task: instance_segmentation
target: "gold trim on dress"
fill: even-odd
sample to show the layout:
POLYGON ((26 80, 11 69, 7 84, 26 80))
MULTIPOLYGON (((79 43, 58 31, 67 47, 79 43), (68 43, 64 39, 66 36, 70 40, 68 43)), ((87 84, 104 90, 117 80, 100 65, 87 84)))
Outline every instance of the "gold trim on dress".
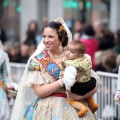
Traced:
POLYGON ((1 79, 0 81, 0 87, 2 87, 5 92, 8 93, 7 88, 7 87, 1 79))

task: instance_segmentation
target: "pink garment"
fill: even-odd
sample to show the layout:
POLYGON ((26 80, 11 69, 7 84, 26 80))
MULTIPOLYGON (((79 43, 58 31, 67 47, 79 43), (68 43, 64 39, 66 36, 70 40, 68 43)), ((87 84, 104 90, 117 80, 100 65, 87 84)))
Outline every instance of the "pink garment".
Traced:
POLYGON ((92 66, 94 69, 95 67, 94 56, 95 52, 99 50, 99 43, 97 39, 95 38, 81 38, 80 40, 85 44, 86 48, 86 52, 85 53, 90 55, 91 56, 92 66))

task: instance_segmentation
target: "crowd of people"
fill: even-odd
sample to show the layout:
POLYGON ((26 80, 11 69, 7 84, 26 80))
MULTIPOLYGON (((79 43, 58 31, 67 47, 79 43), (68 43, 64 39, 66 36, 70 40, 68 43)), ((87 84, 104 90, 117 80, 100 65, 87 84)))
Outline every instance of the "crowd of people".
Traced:
MULTIPOLYGON (((87 25, 85 24, 85 20, 74 20, 73 27, 71 30, 71 31, 73 35, 73 40, 79 40, 83 42, 85 44, 86 48, 86 53, 90 55, 92 60, 92 68, 96 71, 102 71, 107 72, 118 73, 118 67, 120 63, 119 55, 120 53, 120 29, 119 29, 114 33, 109 29, 108 24, 105 20, 97 21, 92 25, 87 25)), ((2 43, 4 43, 4 51, 8 53, 10 60, 10 62, 21 63, 27 63, 28 58, 33 54, 36 49, 38 44, 40 43, 42 38, 42 34, 43 30, 39 30, 39 27, 37 22, 35 21, 30 21, 30 22, 26 31, 25 35, 21 41, 14 41, 14 43, 10 43, 10 42, 6 40, 2 43)), ((48 22, 48 19, 44 24, 45 26, 48 22)))
POLYGON ((85 23, 77 20, 74 24, 74 33, 73 35, 74 39, 78 39, 82 41, 86 46, 86 53, 90 55, 92 60, 93 68, 96 71, 101 71, 114 73, 118 73, 118 68, 120 64, 120 58, 119 60, 120 53, 119 49, 120 39, 120 29, 119 29, 114 33, 111 31, 110 30, 108 24, 105 20, 97 21, 92 25, 85 25, 85 23))
POLYGON ((4 44, 4 49, 0 48, 0 50, 5 52, 0 52, 2 55, 0 56, 2 61, 0 65, 1 70, 0 77, 0 104, 4 105, 4 110, 1 106, 0 111, 4 112, 0 116, 2 120, 8 120, 11 118, 11 120, 60 120, 95 120, 97 119, 94 113, 97 110, 98 106, 91 97, 97 92, 97 81, 100 79, 94 71, 102 71, 109 72, 118 73, 118 67, 120 63, 119 47, 120 31, 119 29, 116 33, 112 33, 109 29, 107 24, 102 21, 98 21, 92 25, 85 25, 85 21, 78 20, 74 21, 73 29, 74 30, 70 31, 63 19, 59 18, 53 21, 46 24, 39 34, 38 26, 36 21, 32 21, 28 24, 28 28, 25 35, 24 39, 20 42, 16 41, 11 44, 5 41, 4 44), (21 79, 21 83, 19 87, 12 113, 11 116, 10 114, 8 107, 6 84, 8 75, 9 71, 7 67, 6 54, 7 52, 10 62, 25 63, 27 64, 25 70, 21 79), (81 114, 83 107, 88 109, 81 114), (73 89, 73 85, 76 83, 77 87, 73 89), (6 104, 1 104, 3 100, 6 104), (76 43, 77 40, 80 44, 76 43), (73 38, 71 33, 71 32, 73 33, 73 38), (63 72, 61 75, 61 71, 63 72))

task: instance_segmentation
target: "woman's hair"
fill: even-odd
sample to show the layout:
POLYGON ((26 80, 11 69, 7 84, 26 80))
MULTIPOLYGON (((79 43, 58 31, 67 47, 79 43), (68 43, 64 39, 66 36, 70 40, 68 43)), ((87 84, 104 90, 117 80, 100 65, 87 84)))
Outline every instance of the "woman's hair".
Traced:
POLYGON ((62 46, 65 47, 66 46, 68 42, 68 38, 67 33, 63 25, 59 22, 57 22, 53 21, 49 23, 45 26, 46 27, 44 28, 49 27, 56 30, 57 31, 58 37, 60 41, 61 43, 62 41, 62 46))
POLYGON ((114 51, 112 50, 107 50, 105 51, 104 51, 103 55, 104 57, 102 59, 102 64, 103 62, 105 66, 111 68, 111 69, 115 67, 116 65, 116 55, 114 51))
POLYGON ((83 55, 84 55, 86 48, 84 44, 84 43, 79 40, 74 40, 69 43, 70 44, 74 45, 76 50, 78 50, 79 53, 83 55))

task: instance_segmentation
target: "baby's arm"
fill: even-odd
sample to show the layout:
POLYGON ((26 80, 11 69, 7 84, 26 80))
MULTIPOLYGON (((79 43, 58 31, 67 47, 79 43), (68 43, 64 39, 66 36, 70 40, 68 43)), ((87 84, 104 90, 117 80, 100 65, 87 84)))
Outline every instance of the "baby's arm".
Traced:
POLYGON ((67 66, 64 72, 63 82, 64 82, 66 89, 66 90, 70 90, 71 92, 71 87, 73 86, 76 81, 77 70, 76 69, 74 66, 67 66))

